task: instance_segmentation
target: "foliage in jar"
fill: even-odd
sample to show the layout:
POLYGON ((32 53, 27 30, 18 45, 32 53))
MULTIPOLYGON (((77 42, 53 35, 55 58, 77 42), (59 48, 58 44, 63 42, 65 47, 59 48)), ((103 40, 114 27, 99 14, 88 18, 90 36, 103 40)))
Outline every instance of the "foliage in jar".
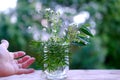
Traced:
POLYGON ((80 47, 89 43, 89 38, 93 36, 89 28, 90 25, 88 24, 84 24, 80 25, 73 23, 69 25, 65 25, 63 20, 61 19, 60 14, 59 12, 56 12, 52 10, 50 8, 40 11, 40 15, 42 15, 44 20, 48 21, 47 22, 44 27, 44 25, 43 24, 42 30, 48 34, 50 35, 48 39, 46 40, 42 40, 42 37, 39 38, 41 39, 37 41, 33 40, 30 45, 33 50, 38 50, 38 54, 40 55, 39 59, 42 60, 38 63, 41 64, 42 69, 45 70, 46 68, 50 71, 52 71, 57 70, 55 69, 59 66, 69 65, 67 64, 69 63, 65 62, 65 57, 63 56, 70 56, 70 52, 69 52, 71 48, 70 47, 74 45, 75 46, 76 46, 80 47), (68 49, 68 54, 66 54, 66 49, 68 49), (44 64, 45 63, 47 64, 44 64), (51 64, 52 63, 54 64, 51 64))

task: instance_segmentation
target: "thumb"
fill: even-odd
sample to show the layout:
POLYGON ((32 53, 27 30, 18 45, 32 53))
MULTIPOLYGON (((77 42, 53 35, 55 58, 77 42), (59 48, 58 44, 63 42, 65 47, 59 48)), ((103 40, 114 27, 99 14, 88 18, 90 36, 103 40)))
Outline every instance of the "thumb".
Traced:
POLYGON ((9 42, 6 40, 1 40, 1 44, 0 45, 5 48, 7 49, 9 45, 9 42))

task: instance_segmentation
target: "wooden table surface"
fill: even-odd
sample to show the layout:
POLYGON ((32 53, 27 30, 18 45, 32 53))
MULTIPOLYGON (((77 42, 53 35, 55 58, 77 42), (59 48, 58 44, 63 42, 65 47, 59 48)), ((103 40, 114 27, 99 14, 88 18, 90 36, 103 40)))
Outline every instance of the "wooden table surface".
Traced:
MULTIPOLYGON (((120 70, 69 70, 67 75, 68 75, 67 79, 64 80, 120 80, 120 70)), ((16 75, 7 77, 0 77, 0 80, 46 80, 44 77, 44 76, 41 70, 37 70, 33 73, 29 74, 16 75)))

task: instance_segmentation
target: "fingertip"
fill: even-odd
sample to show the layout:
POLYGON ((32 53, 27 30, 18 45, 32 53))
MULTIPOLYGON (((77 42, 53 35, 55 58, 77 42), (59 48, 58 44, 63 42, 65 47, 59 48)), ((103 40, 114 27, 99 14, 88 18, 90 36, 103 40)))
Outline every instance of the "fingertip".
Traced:
POLYGON ((32 63, 30 64, 34 63, 35 59, 36 58, 32 57, 30 62, 32 63))
POLYGON ((26 53, 23 51, 17 51, 19 52, 14 52, 14 58, 18 58, 24 56, 26 53))
POLYGON ((6 48, 8 48, 9 44, 9 42, 8 41, 3 39, 2 41, 1 39, 1 45, 6 48))
POLYGON ((35 70, 32 68, 27 69, 29 70, 29 73, 33 73, 35 70))
POLYGON ((22 63, 26 61, 31 58, 29 55, 28 55, 24 56, 24 57, 19 59, 18 62, 18 63, 22 63))
POLYGON ((32 57, 30 58, 26 61, 22 63, 22 68, 27 68, 32 64, 34 63, 35 59, 36 58, 32 57))
POLYGON ((23 51, 18 51, 19 54, 25 55, 26 53, 23 51))
POLYGON ((35 60, 35 58, 33 56, 31 59, 35 60))
POLYGON ((28 69, 19 69, 16 74, 19 74, 17 75, 22 74, 26 74, 33 73, 35 70, 32 68, 28 69))
POLYGON ((2 39, 1 42, 7 41, 8 40, 2 39))

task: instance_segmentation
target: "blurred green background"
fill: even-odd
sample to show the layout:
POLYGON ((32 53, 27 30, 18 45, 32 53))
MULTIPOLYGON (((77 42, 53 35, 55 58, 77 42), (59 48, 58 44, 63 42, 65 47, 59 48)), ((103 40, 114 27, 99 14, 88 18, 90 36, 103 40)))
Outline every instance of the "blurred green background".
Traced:
MULTIPOLYGON (((65 23, 68 24, 66 23, 76 22, 80 24, 90 23, 91 27, 90 29, 95 36, 91 39, 91 43, 86 46, 81 47, 81 48, 74 52, 70 66, 71 69, 120 69, 120 0, 17 0, 16 3, 16 7, 14 8, 9 9, 6 11, 0 11, 0 41, 1 39, 5 39, 10 42, 9 51, 14 51, 23 50, 27 52, 27 54, 28 54, 37 58, 36 62, 31 66, 35 68, 36 69, 40 69, 39 62, 39 57, 37 54, 30 52, 29 46, 29 42, 33 39, 37 39, 37 31, 35 30, 31 33, 29 28, 33 27, 41 29, 42 21, 44 24, 44 20, 42 19, 42 15, 36 14, 40 11, 39 10, 47 8, 51 8, 57 11, 60 11, 62 19, 64 19, 65 23)), ((0 5, 0 8, 5 6, 0 5)), ((9 4, 9 1, 5 2, 9 4)), ((1 4, 2 0, 0 2, 1 4)), ((6 5, 8 4, 3 4, 6 5)))

